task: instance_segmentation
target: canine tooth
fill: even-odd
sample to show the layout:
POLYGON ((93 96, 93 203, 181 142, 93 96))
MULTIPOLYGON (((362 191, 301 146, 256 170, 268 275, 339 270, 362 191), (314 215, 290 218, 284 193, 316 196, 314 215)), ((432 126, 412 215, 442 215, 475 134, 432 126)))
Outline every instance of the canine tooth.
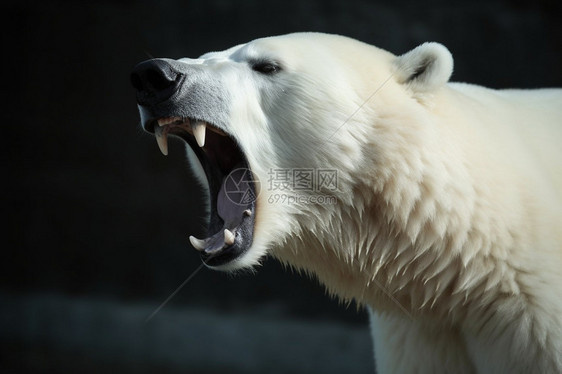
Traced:
POLYGON ((201 121, 196 121, 192 126, 192 128, 193 134, 196 140, 198 145, 201 147, 203 147, 205 143, 206 131, 206 123, 201 121))
POLYGON ((249 209, 247 209, 243 212, 245 216, 251 216, 252 214, 251 210, 249 209))
POLYGON ((193 236, 189 236, 189 238, 190 242, 195 249, 199 251, 203 251, 205 248, 205 241, 203 240, 201 240, 193 236))
POLYGON ((159 148, 163 155, 168 155, 167 134, 167 132, 164 127, 156 127, 155 130, 155 135, 159 148))
POLYGON ((224 232, 224 240, 226 245, 230 245, 234 244, 235 240, 235 236, 232 232, 227 229, 225 229, 224 232))

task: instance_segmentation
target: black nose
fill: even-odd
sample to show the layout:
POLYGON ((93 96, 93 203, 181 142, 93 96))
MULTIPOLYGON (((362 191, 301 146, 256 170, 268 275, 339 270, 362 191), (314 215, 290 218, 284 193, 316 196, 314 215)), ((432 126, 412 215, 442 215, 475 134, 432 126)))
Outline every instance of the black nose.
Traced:
POLYGON ((133 70, 130 77, 131 83, 137 92, 137 101, 140 105, 149 106, 157 104, 166 100, 176 92, 180 86, 183 75, 175 70, 165 59, 153 59, 139 63, 133 70))

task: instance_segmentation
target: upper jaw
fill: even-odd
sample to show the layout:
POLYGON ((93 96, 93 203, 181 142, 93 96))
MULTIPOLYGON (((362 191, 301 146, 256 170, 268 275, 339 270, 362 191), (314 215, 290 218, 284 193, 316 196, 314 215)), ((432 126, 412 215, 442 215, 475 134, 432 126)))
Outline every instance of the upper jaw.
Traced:
POLYGON ((147 110, 139 105, 143 127, 148 131, 154 133, 160 150, 164 155, 168 155, 168 135, 172 134, 185 140, 193 150, 205 172, 210 192, 210 214, 206 238, 200 239, 190 236, 190 241, 193 247, 201 253, 201 257, 207 266, 219 269, 239 260, 249 249, 253 241, 256 205, 255 199, 247 200, 237 199, 242 198, 242 194, 232 193, 230 189, 239 187, 243 181, 251 196, 257 196, 255 177, 251 172, 246 158, 234 137, 215 125, 203 120, 178 115, 147 116, 147 110))
POLYGON ((181 117, 174 116, 170 117, 163 117, 156 120, 150 127, 152 127, 160 150, 164 155, 168 155, 168 149, 167 136, 169 133, 178 134, 186 133, 192 136, 195 140, 197 145, 202 149, 205 145, 207 129, 216 133, 222 136, 227 136, 227 134, 223 131, 205 121, 191 119, 187 117, 181 117))

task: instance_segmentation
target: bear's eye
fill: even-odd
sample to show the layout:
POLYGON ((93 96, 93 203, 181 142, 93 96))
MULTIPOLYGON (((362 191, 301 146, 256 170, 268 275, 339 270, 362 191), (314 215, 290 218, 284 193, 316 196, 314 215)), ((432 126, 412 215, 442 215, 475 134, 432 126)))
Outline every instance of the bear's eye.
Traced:
POLYGON ((252 69, 257 72, 268 75, 274 74, 280 71, 281 69, 278 65, 272 62, 264 61, 257 61, 259 62, 254 62, 252 65, 252 69))

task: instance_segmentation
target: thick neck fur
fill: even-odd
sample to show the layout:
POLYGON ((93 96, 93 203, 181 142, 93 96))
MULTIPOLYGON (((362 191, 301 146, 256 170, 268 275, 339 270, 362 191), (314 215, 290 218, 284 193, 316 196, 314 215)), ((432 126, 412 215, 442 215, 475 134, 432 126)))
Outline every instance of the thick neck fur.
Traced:
MULTIPOLYGON (((447 225, 434 218, 434 214, 415 218, 423 221, 415 224, 423 228, 423 232, 412 233, 413 228, 396 218, 395 207, 382 196, 362 201, 365 208, 363 212, 354 208, 345 210, 341 216, 331 215, 327 225, 309 227, 298 236, 287 242, 285 249, 279 256, 281 260, 318 277, 331 293, 346 301, 354 300, 360 304, 366 304, 377 310, 385 311, 399 311, 412 316, 422 314, 428 310, 443 317, 465 317, 455 313, 466 313, 468 309, 459 307, 469 299, 478 308, 484 309, 502 293, 512 294, 518 290, 513 271, 505 261, 489 253, 490 247, 496 245, 485 238, 485 234, 473 229, 462 232, 452 232, 446 229, 447 225), (461 247, 470 245, 470 255, 460 255, 461 247), (479 244, 477 248, 459 235, 479 244)), ((414 216, 419 213, 414 208, 409 215, 414 216)), ((355 201, 366 198, 355 194, 355 201)), ((332 213, 328 210, 320 214, 328 216, 332 213)), ((450 213, 450 220, 454 220, 454 214, 450 213)), ((420 182, 419 188, 424 189, 420 182)))
MULTIPOLYGON (((413 123, 407 118, 397 118, 394 111, 393 118, 377 122, 385 124, 376 126, 376 140, 364 146, 364 157, 369 161, 369 168, 340 196, 337 207, 319 206, 303 214, 301 222, 306 222, 303 229, 288 239, 284 246, 273 253, 280 260, 317 277, 327 288, 330 293, 346 301, 354 300, 360 304, 366 304, 379 311, 398 311, 411 317, 427 314, 453 322, 475 312, 486 313, 495 299, 520 293, 514 271, 507 258, 507 252, 514 242, 515 228, 496 218, 493 206, 489 206, 486 188, 477 184, 469 167, 463 164, 459 152, 433 124, 415 122, 407 127, 400 123, 413 123)), ((422 119, 423 113, 405 113, 422 119)))

